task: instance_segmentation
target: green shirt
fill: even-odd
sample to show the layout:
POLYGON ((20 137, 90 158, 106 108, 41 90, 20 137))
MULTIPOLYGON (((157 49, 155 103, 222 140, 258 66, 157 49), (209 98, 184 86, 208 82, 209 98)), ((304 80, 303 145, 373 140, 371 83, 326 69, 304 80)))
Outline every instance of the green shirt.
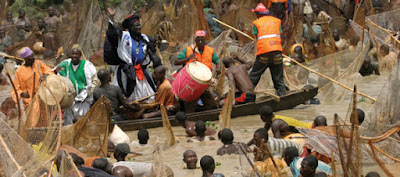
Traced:
MULTIPOLYGON (((178 55, 177 59, 185 59, 187 55, 186 56, 187 50, 187 48, 185 48, 182 52, 182 53, 178 55)), ((216 56, 215 51, 212 56, 212 61, 214 64, 218 64, 219 63, 219 59, 217 55, 216 56)), ((201 55, 203 52, 200 52, 201 55)))
POLYGON ((69 62, 64 60, 59 65, 59 66, 64 68, 63 70, 59 72, 60 75, 66 77, 70 79, 75 88, 75 89, 77 92, 78 93, 84 88, 87 86, 86 78, 84 69, 86 61, 85 60, 81 60, 77 69, 74 72, 72 65, 72 61, 69 62))

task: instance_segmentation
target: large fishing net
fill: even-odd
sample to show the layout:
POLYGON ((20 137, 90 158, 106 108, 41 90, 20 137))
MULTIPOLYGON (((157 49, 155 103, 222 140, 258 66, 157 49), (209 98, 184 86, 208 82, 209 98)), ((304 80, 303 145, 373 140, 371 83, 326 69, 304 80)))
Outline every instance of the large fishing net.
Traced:
POLYGON ((59 172, 60 176, 65 177, 74 177, 83 176, 80 171, 79 171, 74 163, 72 158, 66 151, 62 151, 62 154, 61 159, 59 172))
POLYGON ((358 73, 367 53, 366 47, 362 49, 360 47, 357 49, 348 49, 344 50, 309 61, 304 63, 305 66, 319 73, 319 74, 312 73, 303 67, 297 65, 286 67, 284 72, 286 85, 290 88, 296 90, 301 89, 304 85, 309 84, 317 85, 319 88, 318 98, 322 101, 327 102, 338 102, 347 98, 352 92, 334 83, 322 76, 324 75, 337 81, 343 85, 351 88, 357 81, 361 77, 358 73))
POLYGON ((61 110, 58 102, 51 90, 47 86, 46 82, 42 82, 38 90, 42 90, 44 93, 38 93, 33 97, 33 101, 31 103, 26 109, 26 121, 24 116, 21 117, 18 124, 17 132, 10 128, 9 125, 2 121, 1 126, 2 140, 2 165, 6 176, 12 176, 13 174, 17 176, 38 176, 49 172, 51 167, 51 162, 54 158, 57 150, 59 149, 61 141, 61 110))
POLYGON ((91 157, 99 156, 100 157, 107 157, 107 146, 108 136, 110 121, 110 108, 108 99, 103 95, 90 109, 82 118, 72 125, 67 126, 63 128, 62 141, 63 145, 71 146, 91 157))
POLYGON ((387 82, 381 91, 376 101, 363 122, 361 131, 361 135, 369 137, 376 137, 385 134, 392 133, 393 135, 389 136, 385 139, 381 139, 377 142, 376 146, 382 150, 389 155, 398 159, 400 159, 400 154, 398 150, 400 147, 400 134, 391 132, 395 126, 399 125, 400 118, 399 114, 400 114, 399 110, 400 106, 399 99, 400 95, 398 89, 399 87, 400 70, 398 61, 394 69, 393 69, 387 82))
MULTIPOLYGON (((55 157, 50 154, 44 154, 42 149, 44 147, 42 142, 41 145, 32 147, 15 131, 4 121, 0 119, 0 138, 1 143, 0 148, 0 163, 2 170, 1 176, 11 177, 12 176, 39 176, 48 173, 51 167, 51 160, 55 157)), ((52 174, 56 174, 54 170, 52 174)))
POLYGON ((398 116, 398 88, 399 79, 399 64, 393 69, 388 81, 374 105, 362 125, 358 126, 358 120, 356 108, 357 101, 357 97, 354 92, 349 107, 349 111, 346 117, 346 122, 335 115, 334 125, 322 128, 315 128, 319 130, 298 128, 301 133, 307 136, 306 147, 315 151, 333 160, 336 160, 341 167, 337 173, 351 174, 355 175, 372 167, 380 167, 383 173, 389 174, 390 173, 386 168, 384 163, 400 162, 398 149, 400 148, 399 133, 400 128, 398 116))

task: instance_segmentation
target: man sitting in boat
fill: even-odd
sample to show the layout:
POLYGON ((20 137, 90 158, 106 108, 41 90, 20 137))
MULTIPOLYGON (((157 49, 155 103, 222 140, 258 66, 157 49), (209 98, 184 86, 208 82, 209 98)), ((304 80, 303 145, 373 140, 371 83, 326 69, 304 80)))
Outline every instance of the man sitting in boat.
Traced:
POLYGON ((221 141, 224 145, 217 150, 217 155, 221 155, 228 154, 228 155, 233 154, 239 154, 241 147, 238 146, 242 146, 242 149, 247 152, 251 152, 251 149, 245 144, 240 142, 236 143, 233 142, 234 136, 233 137, 233 132, 229 129, 226 128, 221 131, 221 141))
POLYGON ((125 108, 134 112, 138 112, 140 107, 136 106, 130 105, 125 98, 121 90, 118 86, 115 86, 110 84, 111 80, 111 75, 109 71, 104 69, 101 69, 97 74, 97 76, 102 84, 100 86, 95 88, 93 93, 93 97, 95 102, 103 95, 105 95, 110 102, 110 105, 113 110, 111 112, 111 118, 119 121, 120 120, 128 120, 125 116, 121 115, 121 111, 120 107, 121 105, 125 108))
POLYGON ((196 137, 194 137, 188 140, 188 142, 196 142, 207 141, 211 141, 215 140, 215 138, 210 136, 206 136, 205 134, 206 130, 206 126, 204 121, 200 120, 198 120, 195 125, 196 137))
MULTIPOLYGON (((176 119, 183 128, 185 128, 185 130, 188 136, 191 137, 196 136, 196 133, 195 128, 196 122, 187 120, 186 114, 185 113, 180 111, 181 112, 177 112, 175 117, 176 119)), ((215 134, 216 132, 213 128, 209 127, 206 127, 205 136, 210 136, 215 134)))
MULTIPOLYGON (((199 31, 201 30, 195 32, 195 45, 192 45, 184 49, 181 54, 179 54, 176 61, 175 60, 175 65, 185 65, 190 62, 197 61, 201 62, 207 66, 211 71, 213 67, 213 63, 217 65, 217 71, 219 67, 219 59, 215 52, 213 48, 205 45, 205 41, 206 31, 199 31)), ((217 108, 217 105, 215 101, 211 92, 207 90, 200 96, 200 98, 204 105, 205 110, 208 110, 217 108)), ((197 102, 195 101, 193 102, 184 102, 184 108, 186 113, 194 112, 197 106, 197 102)))
MULTIPOLYGON (((229 85, 232 91, 236 91, 235 92, 234 98, 235 104, 243 104, 251 102, 253 102, 256 100, 256 96, 254 93, 253 85, 248 74, 248 70, 252 67, 248 64, 236 65, 234 64, 234 60, 231 58, 224 58, 223 61, 224 64, 227 69, 225 73, 228 78, 229 82, 229 85), (238 92, 236 92, 237 88, 238 92)), ((224 105, 224 101, 220 101, 220 105, 224 105)))
MULTIPOLYGON (((166 70, 167 69, 163 66, 159 66, 154 70, 153 75, 157 85, 158 91, 154 103, 155 101, 154 107, 158 107, 159 105, 163 104, 166 110, 168 115, 173 115, 177 112, 178 108, 178 101, 175 96, 172 90, 172 86, 168 79, 165 78, 166 70)), ((161 112, 158 108, 154 111, 149 113, 145 113, 143 116, 144 119, 149 118, 151 118, 161 116, 161 112)))

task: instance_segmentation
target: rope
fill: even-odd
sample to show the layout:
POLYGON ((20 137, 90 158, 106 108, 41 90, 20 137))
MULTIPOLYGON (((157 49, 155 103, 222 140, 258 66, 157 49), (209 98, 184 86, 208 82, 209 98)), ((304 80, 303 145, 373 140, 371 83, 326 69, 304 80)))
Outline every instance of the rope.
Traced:
POLYGON ((289 85, 297 90, 302 90, 297 87, 292 83, 290 81, 287 75, 286 70, 283 70, 283 73, 286 80, 288 81, 289 85))
POLYGON ((365 137, 361 136, 361 139, 367 141, 374 143, 381 141, 387 138, 398 131, 400 131, 400 124, 395 127, 394 127, 385 133, 379 136, 373 137, 365 137))
POLYGON ((371 143, 372 144, 368 144, 372 147, 370 148, 373 148, 377 150, 384 155, 393 160, 397 162, 400 162, 400 159, 398 159, 394 157, 391 156, 379 148, 375 146, 371 143))
POLYGON ((394 177, 393 174, 391 174, 389 170, 385 167, 384 163, 378 158, 372 144, 372 142, 369 142, 370 147, 374 158, 376 160, 378 164, 389 177, 394 177))

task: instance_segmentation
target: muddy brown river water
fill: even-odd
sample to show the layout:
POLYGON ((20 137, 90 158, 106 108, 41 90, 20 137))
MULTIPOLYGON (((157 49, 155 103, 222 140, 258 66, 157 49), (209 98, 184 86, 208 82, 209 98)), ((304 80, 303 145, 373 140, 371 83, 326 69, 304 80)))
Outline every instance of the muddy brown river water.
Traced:
MULTIPOLYGON (((223 145, 219 140, 208 142, 187 143, 187 138, 178 138, 179 143, 176 145, 162 152, 163 163, 170 166, 173 169, 175 176, 181 177, 188 176, 201 176, 201 170, 190 170, 184 169, 183 156, 183 152, 186 150, 194 150, 197 154, 199 161, 203 155, 210 155, 214 157, 215 161, 221 163, 221 165, 215 169, 215 172, 224 174, 226 176, 242 176, 239 155, 235 155, 217 156, 216 151, 223 145)), ((329 125, 333 123, 333 114, 337 112, 340 117, 344 118, 347 113, 351 96, 351 92, 349 91, 347 98, 341 102, 333 103, 323 103, 320 105, 299 105, 293 109, 276 112, 276 114, 292 117, 302 121, 311 122, 317 115, 323 115, 327 117, 329 125)), ((247 143, 252 137, 255 130, 259 128, 263 127, 263 123, 260 119, 258 115, 251 115, 233 119, 231 128, 234 133, 235 141, 243 142, 247 143)), ((361 78, 357 84, 358 91, 359 91, 375 98, 377 98, 380 91, 388 79, 388 73, 384 73, 380 76, 373 75, 361 78)), ((153 162, 152 150, 150 149, 143 150, 133 149, 133 151, 145 154, 142 156, 136 157, 135 161, 153 162)), ((150 136, 150 144, 154 142, 157 136, 162 142, 165 138, 164 132, 163 128, 148 129, 150 136)), ((358 107, 364 110, 367 115, 372 106, 372 102, 366 98, 365 101, 359 102, 358 107)), ((173 130, 176 136, 181 137, 185 135, 185 130, 181 127, 173 127, 173 130)), ((131 140, 137 140, 137 131, 127 132, 131 140)), ((371 170, 380 170, 375 166, 365 166, 362 171, 367 172, 371 170)), ((392 170, 398 170, 399 164, 392 164, 388 166, 392 170)), ((218 125, 217 120, 211 123, 218 125)))
MULTIPOLYGON (((183 154, 184 150, 194 150, 197 154, 199 167, 199 162, 202 156, 206 155, 210 155, 214 157, 215 161, 222 164, 215 169, 215 172, 224 174, 226 176, 242 176, 241 171, 242 165, 240 164, 239 155, 233 155, 217 156, 216 152, 218 148, 222 146, 221 142, 217 140, 213 141, 188 143, 184 129, 181 127, 172 127, 174 133, 179 143, 161 152, 162 163, 171 167, 176 177, 197 176, 201 176, 201 169, 191 170, 184 169, 183 154)), ((332 124, 334 113, 338 113, 340 117, 344 118, 347 113, 350 100, 351 94, 350 90, 346 99, 340 102, 334 103, 328 103, 324 102, 320 105, 299 105, 293 109, 276 112, 276 114, 292 117, 302 121, 311 122, 316 116, 321 115, 327 116, 328 124, 332 124)), ((258 115, 250 115, 233 119, 231 128, 234 133, 234 141, 238 142, 248 142, 252 137, 255 130, 264 126, 258 115)), ((388 79, 388 73, 382 73, 381 77, 374 75, 362 78, 357 82, 358 90, 377 99, 380 91, 388 79)), ((132 151, 144 154, 134 158, 134 161, 154 163, 153 148, 141 149, 132 148, 132 151)), ((158 128, 148 129, 150 136, 149 144, 153 144, 157 138, 162 144, 165 140, 165 136, 163 128, 158 128)), ((0 86, 0 101, 2 102, 6 97, 10 95, 10 86, 0 86)), ((367 115, 373 103, 365 98, 365 101, 359 103, 358 107, 364 110, 367 115)), ((396 174, 400 174, 399 168, 400 164, 391 164, 387 166, 396 174)), ((126 132, 132 141, 137 141, 137 131, 130 131, 126 132)), ((371 170, 377 170, 379 168, 370 166, 364 167, 362 171, 367 172, 371 170)), ((218 121, 211 122, 218 126, 218 121)), ((110 159, 111 163, 116 160, 110 159)), ((246 163, 245 168, 249 167, 246 163)), ((214 137, 217 139, 216 134, 214 137)))

